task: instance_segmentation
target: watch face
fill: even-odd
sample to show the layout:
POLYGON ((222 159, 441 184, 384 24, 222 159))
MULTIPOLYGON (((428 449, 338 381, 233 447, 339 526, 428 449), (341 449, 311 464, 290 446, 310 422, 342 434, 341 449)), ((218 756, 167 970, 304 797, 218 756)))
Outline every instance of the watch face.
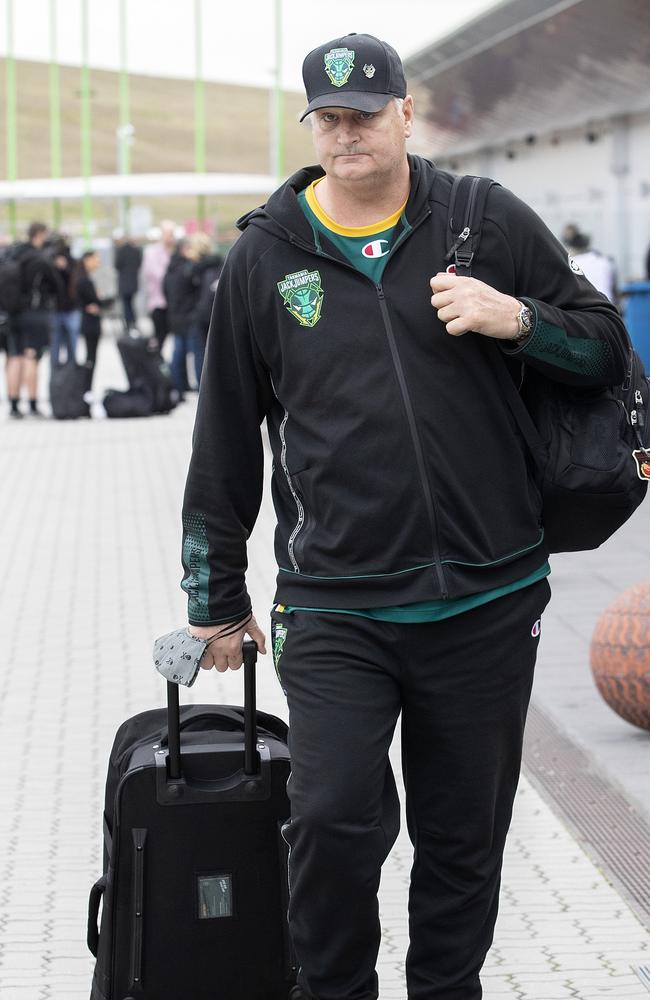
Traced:
POLYGON ((529 332, 532 326, 532 313, 529 307, 523 306, 520 315, 521 326, 524 331, 529 332))

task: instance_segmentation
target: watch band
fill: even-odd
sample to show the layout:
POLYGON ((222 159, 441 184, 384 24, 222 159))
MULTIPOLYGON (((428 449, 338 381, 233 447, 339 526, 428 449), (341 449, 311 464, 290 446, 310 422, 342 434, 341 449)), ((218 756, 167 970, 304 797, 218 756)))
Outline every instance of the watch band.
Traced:
POLYGON ((512 338, 512 342, 519 344, 528 338, 532 331, 533 319, 533 315, 531 310, 526 304, 522 302, 517 316, 518 332, 516 336, 512 338))

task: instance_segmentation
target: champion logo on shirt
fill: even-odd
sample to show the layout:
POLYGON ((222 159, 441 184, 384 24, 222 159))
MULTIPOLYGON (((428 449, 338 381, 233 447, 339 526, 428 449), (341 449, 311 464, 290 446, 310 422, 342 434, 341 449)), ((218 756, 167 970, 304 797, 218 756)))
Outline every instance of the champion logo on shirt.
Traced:
POLYGON ((364 245, 362 249, 363 256, 369 258, 377 258, 382 257, 389 253, 390 249, 389 241, 384 239, 377 240, 374 240, 364 245))
POLYGON ((533 625, 531 631, 531 637, 536 638, 541 634, 541 619, 537 619, 533 625))

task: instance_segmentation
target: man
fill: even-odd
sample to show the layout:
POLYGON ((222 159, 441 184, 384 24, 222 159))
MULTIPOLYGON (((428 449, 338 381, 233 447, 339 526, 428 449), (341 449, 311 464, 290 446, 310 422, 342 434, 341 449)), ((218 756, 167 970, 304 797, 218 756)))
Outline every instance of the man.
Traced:
POLYGON ((62 348, 65 348, 65 361, 75 360, 81 322, 81 315, 74 293, 74 275, 76 264, 72 254, 70 245, 64 236, 55 236, 49 242, 49 251, 53 262, 59 273, 60 285, 57 300, 57 308, 52 318, 50 350, 51 363, 55 367, 62 363, 62 348))
POLYGON ((136 245, 129 236, 121 236, 116 241, 114 251, 114 264, 118 277, 118 293, 122 305, 124 325, 127 333, 137 326, 133 300, 138 290, 139 274, 143 256, 142 248, 136 245))
POLYGON ((43 250, 48 234, 48 227, 42 222, 34 222, 29 226, 27 242, 17 247, 14 256, 20 268, 21 303, 19 312, 12 320, 8 335, 7 386, 10 405, 10 418, 22 420, 23 414, 19 407, 21 387, 25 386, 29 402, 28 416, 39 418, 43 416, 37 405, 38 379, 38 365, 50 341, 51 317, 62 290, 62 280, 57 269, 43 250))
POLYGON ((184 505, 184 588, 188 594, 190 630, 210 641, 202 666, 238 669, 244 634, 266 647, 245 588, 246 544, 263 494, 260 422, 266 417, 274 456, 273 494, 278 523, 274 544, 279 568, 272 626, 274 660, 290 709, 291 819, 283 831, 290 850, 290 929, 300 965, 300 996, 329 1000, 375 1000, 379 994, 375 966, 380 937, 376 897, 381 867, 397 835, 400 811, 387 753, 400 710, 408 828, 415 850, 409 902, 410 942, 406 965, 409 1000, 479 1000, 479 973, 493 935, 503 849, 519 773, 523 732, 549 572, 537 487, 531 477, 529 456, 504 400, 492 361, 505 364, 519 379, 523 362, 552 379, 585 387, 623 379, 625 331, 616 310, 571 268, 565 252, 533 212, 500 186, 489 193, 475 278, 446 273, 444 261, 451 176, 405 151, 414 115, 399 56, 390 46, 368 35, 354 34, 327 43, 307 55, 302 69, 318 166, 301 170, 245 219, 218 286, 208 345, 184 505))
POLYGON ((160 226, 160 240, 145 249, 142 264, 142 275, 146 307, 153 324, 153 335, 158 344, 158 348, 162 350, 163 344, 169 331, 169 324, 167 304, 163 289, 164 278, 176 245, 176 228, 175 223, 169 220, 164 220, 160 226))
POLYGON ((573 261, 595 288, 607 297, 611 302, 616 303, 617 299, 617 284, 616 269, 613 259, 609 257, 592 247, 590 236, 581 232, 575 225, 569 224, 564 228, 563 241, 572 257, 573 261))

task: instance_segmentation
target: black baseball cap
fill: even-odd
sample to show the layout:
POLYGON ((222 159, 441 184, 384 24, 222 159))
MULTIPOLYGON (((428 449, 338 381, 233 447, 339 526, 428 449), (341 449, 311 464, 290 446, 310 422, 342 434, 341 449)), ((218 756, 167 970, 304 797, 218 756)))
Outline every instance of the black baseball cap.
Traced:
POLYGON ((392 97, 406 98, 406 82, 401 59, 391 46, 371 35, 352 33, 322 45, 308 53, 303 63, 302 74, 309 104, 301 117, 300 122, 313 111, 325 107, 340 107, 369 112, 381 111, 392 97))

